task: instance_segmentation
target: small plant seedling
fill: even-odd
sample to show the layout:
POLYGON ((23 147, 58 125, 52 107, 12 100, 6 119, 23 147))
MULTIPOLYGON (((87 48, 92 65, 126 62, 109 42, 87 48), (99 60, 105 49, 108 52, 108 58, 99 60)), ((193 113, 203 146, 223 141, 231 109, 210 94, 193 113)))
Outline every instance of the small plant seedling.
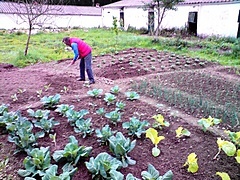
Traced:
POLYGON ((53 144, 54 142, 55 148, 56 146, 56 133, 52 134, 49 134, 49 136, 52 140, 53 144))
POLYGON ((234 156, 237 150, 236 146, 232 143, 233 142, 223 140, 220 138, 218 138, 217 141, 219 151, 218 152, 213 159, 217 159, 216 158, 219 154, 221 151, 222 149, 227 155, 228 156, 234 156))
POLYGON ((13 102, 17 101, 18 99, 16 92, 15 94, 11 95, 11 98, 13 102))
POLYGON ((113 134, 114 136, 115 131, 112 131, 111 126, 110 128, 108 124, 103 127, 101 128, 103 129, 96 129, 95 131, 96 135, 99 139, 97 141, 104 144, 107 144, 108 142, 109 136, 110 138, 113 134))
POLYGON ((116 96, 110 93, 105 93, 104 101, 108 103, 107 104, 108 106, 114 103, 116 99, 116 96))
POLYGON ((21 94, 27 91, 25 90, 27 89, 20 89, 19 87, 18 92, 20 94, 21 94))
POLYGON ((216 172, 216 175, 220 176, 222 179, 223 180, 231 180, 230 175, 229 177, 228 173, 224 172, 216 172))
POLYGON ((36 91, 38 99, 39 98, 40 98, 42 94, 42 89, 41 89, 37 91, 36 91))
POLYGON ((118 94, 120 90, 119 86, 117 85, 116 85, 110 89, 110 92, 114 94, 118 94))
POLYGON ((100 96, 101 93, 102 95, 103 89, 93 89, 89 91, 86 93, 90 96, 95 98, 100 96))
POLYGON ((237 154, 235 158, 238 163, 240 164, 240 149, 238 149, 236 154, 237 154))
POLYGON ((103 116, 105 112, 105 109, 104 108, 100 108, 96 110, 96 113, 101 116, 103 116))
POLYGON ((173 172, 170 170, 166 172, 162 177, 157 169, 156 171, 156 169, 152 164, 148 164, 148 169, 147 171, 143 171, 142 170, 141 175, 143 179, 144 180, 172 180, 173 178, 173 172))
POLYGON ((176 134, 177 139, 178 138, 182 138, 181 137, 185 136, 189 137, 191 134, 188 130, 180 126, 181 127, 177 127, 179 128, 175 130, 176 134))
POLYGON ((158 145, 158 143, 162 140, 166 138, 163 136, 158 136, 158 134, 157 130, 156 130, 153 128, 148 128, 150 129, 146 130, 146 137, 150 139, 154 145, 154 147, 152 149, 152 154, 155 158, 156 157, 160 155, 160 150, 157 145, 158 145))
POLYGON ((139 99, 140 97, 138 93, 134 91, 128 91, 130 92, 125 92, 125 94, 128 100, 132 100, 131 101, 139 99))
POLYGON ((65 86, 64 86, 62 91, 61 89, 61 92, 66 94, 69 90, 69 88, 65 86))
POLYGON ((207 118, 203 118, 199 120, 198 119, 198 124, 202 126, 204 132, 206 132, 207 131, 209 127, 219 124, 222 120, 220 119, 213 118, 210 116, 207 118))
POLYGON ((226 131, 224 131, 229 137, 232 142, 239 148, 240 148, 240 131, 236 132, 226 131))
POLYGON ((44 86, 45 91, 48 91, 51 85, 52 84, 49 84, 44 86))
POLYGON ((198 158, 197 160, 197 155, 194 153, 190 153, 192 154, 189 154, 185 163, 183 166, 188 166, 188 172, 194 173, 197 172, 199 167, 197 162, 198 158))
POLYGON ((126 104, 121 101, 117 102, 116 101, 116 106, 118 110, 123 110, 125 108, 126 104))
POLYGON ((152 118, 156 119, 155 120, 155 121, 152 126, 154 127, 152 128, 157 128, 161 130, 162 129, 164 128, 162 127, 169 127, 170 125, 171 124, 167 121, 165 121, 164 116, 160 114, 156 115, 155 114, 152 118))

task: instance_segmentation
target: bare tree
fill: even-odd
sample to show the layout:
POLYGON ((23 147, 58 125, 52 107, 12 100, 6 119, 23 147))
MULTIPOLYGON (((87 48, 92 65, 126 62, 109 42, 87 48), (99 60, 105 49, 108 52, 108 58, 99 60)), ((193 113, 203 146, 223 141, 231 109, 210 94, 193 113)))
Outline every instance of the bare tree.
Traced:
POLYGON ((146 3, 143 8, 145 10, 150 10, 154 9, 155 12, 156 10, 157 18, 157 26, 154 32, 154 35, 157 36, 159 35, 160 27, 160 26, 165 15, 166 11, 171 10, 176 10, 176 8, 175 6, 181 2, 184 2, 184 0, 151 0, 151 2, 150 3, 146 3))
POLYGON ((14 2, 9 4, 9 6, 14 9, 17 15, 18 16, 19 16, 22 21, 22 23, 27 23, 28 25, 28 36, 24 53, 25 57, 27 55, 28 51, 29 44, 33 28, 38 27, 42 27, 47 24, 46 23, 52 19, 52 16, 59 14, 63 11, 63 9, 61 5, 63 1, 61 0, 57 1, 60 3, 57 5, 53 5, 54 1, 55 0, 14 0, 14 2))

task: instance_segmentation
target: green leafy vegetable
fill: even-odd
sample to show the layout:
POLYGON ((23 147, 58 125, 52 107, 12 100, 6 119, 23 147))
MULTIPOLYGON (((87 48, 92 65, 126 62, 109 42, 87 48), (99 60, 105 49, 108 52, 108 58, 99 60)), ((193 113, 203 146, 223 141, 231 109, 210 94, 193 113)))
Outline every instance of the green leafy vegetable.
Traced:
POLYGON ((167 171, 162 177, 159 172, 159 171, 155 169, 155 168, 152 164, 148 164, 148 170, 146 171, 142 171, 141 175, 143 179, 144 180, 172 180, 173 178, 173 174, 171 170, 167 171))
POLYGON ((128 130, 128 134, 130 135, 134 135, 138 137, 139 138, 141 138, 141 135, 146 132, 145 127, 146 127, 150 124, 146 121, 141 121, 135 117, 131 117, 129 122, 124 122, 122 125, 123 128, 128 130))
POLYGON ((110 127, 108 126, 110 125, 106 125, 101 129, 96 129, 95 131, 96 135, 98 138, 98 142, 100 142, 104 144, 106 144, 108 141, 109 137, 111 137, 115 132, 116 131, 112 131, 110 127))
POLYGON ((124 137, 124 136, 121 132, 117 132, 116 135, 117 136, 111 136, 109 139, 109 147, 111 152, 113 152, 117 159, 121 160, 123 165, 123 167, 127 167, 128 165, 132 165, 136 164, 136 161, 131 159, 132 158, 128 156, 128 153, 132 151, 136 145, 136 140, 131 141, 129 138, 124 137))
POLYGON ((96 158, 91 157, 89 161, 90 162, 85 162, 86 166, 88 170, 92 175, 92 179, 109 179, 123 180, 123 176, 124 177, 121 172, 117 171, 122 167, 122 162, 105 152, 102 153, 98 154, 96 158))
POLYGON ((95 129, 91 128, 92 123, 91 122, 91 118, 87 118, 86 120, 82 119, 81 120, 77 120, 75 124, 74 131, 77 133, 81 133, 83 134, 83 138, 84 138, 88 135, 92 133, 94 130, 95 129))
POLYGON ((58 150, 53 153, 53 159, 57 162, 61 160, 62 160, 66 161, 74 166, 76 166, 81 157, 83 158, 88 157, 92 149, 92 147, 79 146, 78 143, 78 142, 74 136, 69 136, 69 143, 65 146, 64 150, 58 150))
POLYGON ((42 176, 45 174, 45 170, 50 166, 51 157, 50 154, 49 147, 42 147, 38 148, 32 149, 28 156, 24 159, 23 164, 25 168, 26 169, 20 169, 18 172, 18 174, 22 177, 34 177, 37 175, 42 176))
POLYGON ((60 94, 57 94, 53 96, 44 96, 43 99, 42 97, 40 101, 42 102, 45 108, 55 108, 58 104, 60 100, 61 96, 60 94))
POLYGON ((220 119, 212 118, 210 115, 209 118, 203 118, 199 120, 198 119, 198 124, 202 126, 204 132, 206 132, 209 127, 216 125, 220 123, 221 123, 222 120, 220 119))
POLYGON ((140 97, 138 93, 134 91, 128 91, 130 92, 125 92, 125 94, 128 100, 132 100, 131 101, 139 99, 140 97))

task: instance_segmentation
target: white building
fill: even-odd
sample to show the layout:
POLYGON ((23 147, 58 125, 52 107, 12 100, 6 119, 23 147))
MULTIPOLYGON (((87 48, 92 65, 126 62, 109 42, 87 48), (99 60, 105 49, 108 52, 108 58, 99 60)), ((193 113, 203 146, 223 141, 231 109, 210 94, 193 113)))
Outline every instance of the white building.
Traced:
MULTIPOLYGON (((47 15, 41 15, 38 20, 38 22, 44 21, 45 22, 41 25, 45 27, 57 28, 76 27, 80 28, 84 27, 88 28, 97 27, 101 27, 102 23, 101 9, 100 7, 68 6, 53 6, 49 8, 53 9, 47 13, 44 13, 47 15)), ((29 27, 28 23, 24 22, 26 20, 26 8, 16 3, 4 2, 0 2, 0 29, 28 29, 29 27), (21 17, 17 14, 21 13, 21 17)), ((39 27, 34 27, 37 28, 39 27)))
MULTIPOLYGON (((240 37, 240 0, 186 0, 176 6, 177 10, 176 11, 172 10, 166 12, 165 16, 161 25, 161 28, 182 28, 186 26, 190 28, 188 29, 199 36, 212 36, 210 35, 233 37, 240 37)), ((150 25, 150 17, 154 16, 154 26, 157 27, 157 14, 150 11, 144 11, 143 8, 144 4, 151 2, 150 0, 123 0, 102 7, 103 24, 101 25, 108 27, 112 27, 112 17, 115 16, 118 20, 122 19, 124 23, 123 22, 125 31, 129 26, 134 27, 138 29, 142 27, 149 29, 150 25)))

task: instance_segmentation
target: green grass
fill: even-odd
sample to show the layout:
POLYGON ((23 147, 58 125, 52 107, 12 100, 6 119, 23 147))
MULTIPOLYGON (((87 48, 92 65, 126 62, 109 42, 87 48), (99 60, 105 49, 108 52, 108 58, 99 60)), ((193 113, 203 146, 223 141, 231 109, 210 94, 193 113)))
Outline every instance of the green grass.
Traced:
POLYGON ((61 42, 63 37, 67 36, 78 37, 83 39, 93 47, 93 55, 97 55, 111 53, 132 47, 151 48, 155 48, 153 49, 168 51, 183 55, 202 58, 206 60, 218 62, 223 65, 236 66, 240 66, 239 56, 240 58, 240 46, 239 40, 232 38, 220 38, 214 37, 205 39, 191 38, 190 40, 186 40, 179 38, 169 38, 159 37, 158 41, 153 42, 153 37, 148 36, 144 36, 134 33, 125 32, 121 31, 117 37, 113 30, 105 29, 75 29, 71 30, 54 33, 44 33, 42 32, 31 36, 28 52, 28 56, 24 56, 25 45, 27 40, 27 35, 19 32, 10 34, 5 31, 0 31, 0 37, 2 40, 0 43, 0 54, 1 52, 0 61, 2 63, 9 63, 19 67, 22 67, 39 62, 48 62, 54 60, 58 60, 66 58, 72 58, 74 53, 65 50, 65 45, 61 42), (231 50, 222 53, 218 53, 220 48, 227 48, 231 50), (197 50, 193 48, 201 46, 197 50))

